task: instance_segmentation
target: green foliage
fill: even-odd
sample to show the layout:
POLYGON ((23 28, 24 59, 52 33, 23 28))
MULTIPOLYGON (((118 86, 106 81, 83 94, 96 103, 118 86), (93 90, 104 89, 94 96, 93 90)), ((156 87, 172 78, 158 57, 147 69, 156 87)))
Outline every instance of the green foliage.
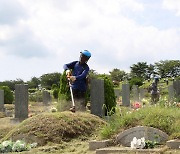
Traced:
POLYGON ((53 97, 56 99, 58 99, 59 89, 60 88, 54 88, 53 91, 53 97))
POLYGON ((134 111, 122 112, 122 110, 121 109, 117 110, 119 109, 116 110, 116 114, 112 115, 112 117, 108 124, 102 128, 101 135, 102 138, 109 138, 115 134, 117 134, 120 130, 124 130, 132 127, 139 126, 147 126, 157 128, 165 132, 170 135, 171 139, 173 137, 180 138, 180 129, 179 124, 180 120, 180 110, 177 108, 168 107, 168 108, 157 106, 156 107, 152 106, 151 107, 147 107, 134 111))
POLYGON ((145 140, 145 145, 144 149, 151 149, 155 148, 156 145, 158 145, 158 142, 154 141, 147 140, 146 142, 145 140))
POLYGON ((21 79, 15 79, 17 80, 12 80, 8 81, 0 82, 0 86, 5 86, 9 87, 11 91, 14 91, 15 89, 15 85, 17 84, 21 84, 25 82, 21 79))
POLYGON ((29 87, 28 92, 30 93, 34 93, 38 90, 37 89, 33 89, 35 88, 31 89, 29 87))
POLYGON ((29 96, 29 101, 36 102, 42 102, 43 100, 42 91, 37 90, 35 93, 30 93, 29 96))
POLYGON ((158 72, 162 78, 167 77, 176 77, 180 76, 180 70, 179 72, 180 68, 180 60, 166 60, 164 61, 160 61, 156 63, 155 62, 156 69, 157 67, 158 72))
POLYGON ((61 76, 60 81, 60 85, 59 94, 58 98, 60 99, 65 98, 66 100, 70 100, 71 98, 69 87, 68 82, 67 80, 65 70, 64 72, 61 76))
POLYGON ((113 84, 109 77, 108 77, 104 75, 105 76, 99 77, 103 79, 104 79, 104 91, 105 95, 104 93, 105 97, 105 111, 106 115, 110 114, 110 115, 114 113, 115 111, 116 103, 116 99, 114 91, 113 84))
POLYGON ((142 78, 134 77, 130 79, 129 83, 130 85, 130 90, 134 84, 135 85, 142 86, 143 84, 143 79, 142 78))
POLYGON ((12 104, 14 99, 13 94, 10 89, 10 88, 6 86, 2 86, 1 88, 0 86, 0 89, 4 90, 4 103, 7 104, 12 104))
POLYGON ((150 64, 151 65, 147 65, 147 62, 139 62, 136 64, 132 64, 134 65, 130 66, 131 70, 131 77, 136 77, 145 79, 149 79, 151 74, 155 73, 154 72, 154 66, 150 64))
POLYGON ((59 81, 60 82, 59 80, 61 75, 60 73, 51 73, 47 74, 43 74, 40 78, 42 87, 50 90, 53 84, 55 84, 59 86, 60 85, 59 81))
POLYGON ((22 140, 18 140, 15 142, 10 141, 12 140, 7 140, 9 141, 5 141, 0 144, 0 152, 4 153, 13 152, 17 152, 28 151, 32 148, 36 147, 37 145, 37 143, 27 144, 23 141, 22 140))
POLYGON ((28 83, 28 87, 32 89, 34 89, 38 88, 38 86, 41 82, 39 78, 35 77, 32 77, 30 81, 26 82, 28 83))
POLYGON ((116 68, 114 69, 110 72, 111 78, 113 81, 118 81, 119 82, 123 80, 123 79, 126 75, 125 71, 123 71, 119 69, 116 68))

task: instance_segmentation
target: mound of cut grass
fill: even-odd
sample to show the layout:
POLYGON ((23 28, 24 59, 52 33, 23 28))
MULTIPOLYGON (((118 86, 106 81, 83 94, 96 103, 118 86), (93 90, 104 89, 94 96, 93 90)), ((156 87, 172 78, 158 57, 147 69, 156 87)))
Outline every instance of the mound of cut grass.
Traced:
POLYGON ((15 141, 19 139, 24 140, 28 143, 37 142, 39 146, 40 145, 46 145, 46 144, 51 142, 56 143, 61 143, 61 141, 68 141, 74 138, 81 137, 86 137, 91 135, 101 126, 105 124, 103 120, 98 117, 91 114, 78 112, 77 113, 65 112, 57 112, 55 113, 45 113, 34 116, 24 121, 6 135, 1 141, 5 140, 12 139, 12 141, 15 141))

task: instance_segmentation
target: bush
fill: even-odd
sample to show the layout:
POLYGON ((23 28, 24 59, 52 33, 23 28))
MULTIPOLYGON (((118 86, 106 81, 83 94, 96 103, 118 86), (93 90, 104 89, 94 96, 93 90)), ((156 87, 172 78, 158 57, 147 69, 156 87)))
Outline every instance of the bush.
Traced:
POLYGON ((130 90, 131 89, 133 85, 138 85, 139 87, 143 85, 143 79, 136 77, 132 78, 129 82, 130 86, 130 90))
POLYGON ((60 78, 60 85, 59 94, 58 98, 60 99, 65 98, 66 100, 70 100, 71 98, 69 87, 68 82, 67 80, 65 70, 64 72, 60 78))
POLYGON ((58 98, 59 88, 54 88, 53 91, 53 96, 56 100, 58 98))
POLYGON ((4 104, 12 104, 14 99, 13 94, 10 89, 10 88, 6 86, 2 86, 1 88, 0 86, 0 89, 4 90, 4 104))

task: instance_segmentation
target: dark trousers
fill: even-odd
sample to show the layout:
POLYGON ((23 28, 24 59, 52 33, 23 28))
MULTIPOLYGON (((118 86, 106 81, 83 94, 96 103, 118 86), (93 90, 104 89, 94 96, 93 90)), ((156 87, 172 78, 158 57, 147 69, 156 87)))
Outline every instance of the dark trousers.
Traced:
POLYGON ((75 103, 76 109, 77 110, 81 111, 85 111, 86 109, 85 93, 84 91, 76 90, 78 89, 73 89, 73 95, 75 103))

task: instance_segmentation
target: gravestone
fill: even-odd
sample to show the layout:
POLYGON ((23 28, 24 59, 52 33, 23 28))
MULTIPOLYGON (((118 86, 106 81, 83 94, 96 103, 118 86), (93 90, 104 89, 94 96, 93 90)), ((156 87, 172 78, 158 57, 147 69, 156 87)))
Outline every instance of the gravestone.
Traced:
POLYGON ((169 100, 173 100, 174 98, 174 89, 173 85, 169 85, 171 86, 168 86, 168 90, 169 100))
POLYGON ((130 88, 129 84, 122 84, 122 105, 128 107, 130 106, 130 88))
POLYGON ((144 88, 140 88, 139 91, 140 100, 144 99, 145 97, 145 89, 144 88))
POLYGON ((105 114, 104 106, 103 106, 105 102, 104 89, 104 80, 100 79, 93 79, 91 82, 90 94, 91 106, 91 113, 100 117, 103 117, 105 114))
POLYGON ((4 110, 4 90, 0 90, 0 112, 4 112, 5 108, 4 110))
POLYGON ((131 144, 130 144, 134 137, 137 137, 135 138, 139 139, 143 137, 145 138, 145 140, 155 141, 159 143, 162 143, 167 141, 168 139, 168 135, 164 132, 158 129, 152 127, 140 126, 136 126, 138 127, 134 127, 126 130, 118 134, 116 138, 116 142, 119 143, 124 146, 130 147, 131 144))
POLYGON ((15 85, 15 119, 23 120, 27 118, 28 118, 28 85, 26 84, 19 84, 15 85))
POLYGON ((180 80, 177 80, 173 82, 173 86, 175 91, 175 96, 178 97, 180 96, 180 80))
POLYGON ((132 88, 133 101, 139 101, 139 89, 137 85, 133 85, 132 88))
POLYGON ((51 103, 51 99, 50 92, 44 90, 43 93, 43 104, 46 105, 50 104, 51 103))
POLYGON ((118 100, 121 94, 120 89, 114 89, 115 95, 117 100, 118 100))

